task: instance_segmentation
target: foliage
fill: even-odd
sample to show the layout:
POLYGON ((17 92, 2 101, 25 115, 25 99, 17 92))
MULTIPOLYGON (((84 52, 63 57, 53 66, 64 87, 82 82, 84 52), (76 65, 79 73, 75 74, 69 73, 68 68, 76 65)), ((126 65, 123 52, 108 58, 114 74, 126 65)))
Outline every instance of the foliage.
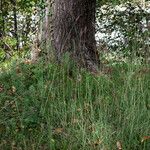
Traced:
POLYGON ((134 4, 130 3, 125 3, 127 4, 118 5, 114 7, 114 6, 110 5, 106 5, 100 8, 99 9, 97 15, 97 29, 98 35, 102 35, 102 37, 100 37, 100 42, 104 41, 107 45, 110 51, 119 51, 123 52, 125 56, 130 56, 128 57, 133 58, 134 54, 137 57, 143 57, 146 61, 150 56, 150 51, 149 38, 150 34, 149 23, 150 20, 149 15, 150 17, 149 9, 143 8, 134 4))
POLYGON ((116 5, 128 2, 132 2, 134 0, 97 0, 97 6, 101 7, 103 5, 107 4, 116 5))
POLYGON ((31 44, 36 32, 37 32, 37 28, 39 23, 40 17, 40 15, 45 7, 45 2, 42 0, 3 0, 1 3, 0 12, 1 10, 0 25, 1 26, 0 33, 0 40, 1 38, 0 45, 0 49, 3 51, 4 55, 7 55, 9 51, 9 53, 14 53, 12 52, 18 50, 20 54, 21 53, 24 51, 29 51, 31 44), (15 42, 12 48, 12 45, 9 43, 11 39, 12 43, 15 39, 16 40, 16 44, 15 42), (9 50, 8 48, 9 46, 9 50))

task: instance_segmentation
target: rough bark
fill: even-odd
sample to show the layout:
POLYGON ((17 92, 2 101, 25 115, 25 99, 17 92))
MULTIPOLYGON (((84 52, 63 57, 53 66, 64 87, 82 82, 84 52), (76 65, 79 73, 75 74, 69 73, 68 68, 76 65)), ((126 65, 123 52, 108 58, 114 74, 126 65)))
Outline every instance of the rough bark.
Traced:
POLYGON ((53 28, 52 35, 53 45, 56 51, 56 54, 58 61, 61 61, 62 54, 66 52, 67 51, 71 53, 71 55, 77 63, 84 67, 85 67, 90 70, 95 72, 96 71, 98 66, 99 66, 99 56, 98 52, 96 48, 95 33, 95 18, 96 0, 54 0, 53 7, 53 15, 52 24, 53 28))

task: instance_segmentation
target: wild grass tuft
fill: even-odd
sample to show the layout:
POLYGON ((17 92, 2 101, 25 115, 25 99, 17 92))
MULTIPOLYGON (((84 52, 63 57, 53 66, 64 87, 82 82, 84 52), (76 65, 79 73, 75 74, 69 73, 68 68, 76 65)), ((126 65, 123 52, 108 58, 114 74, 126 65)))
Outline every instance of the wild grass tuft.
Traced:
POLYGON ((119 149, 119 145, 124 150, 149 150, 150 146, 150 141, 148 137, 150 134, 150 70, 149 66, 133 65, 127 63, 110 66, 114 70, 110 73, 105 75, 95 76, 83 70, 76 68, 73 64, 69 65, 66 63, 62 66, 51 64, 47 65, 41 62, 38 64, 26 64, 22 63, 13 65, 9 71, 7 70, 0 74, 0 142, 0 149, 17 149, 32 150, 36 149, 43 150, 77 150, 91 150, 95 149, 106 150, 114 150, 119 149))

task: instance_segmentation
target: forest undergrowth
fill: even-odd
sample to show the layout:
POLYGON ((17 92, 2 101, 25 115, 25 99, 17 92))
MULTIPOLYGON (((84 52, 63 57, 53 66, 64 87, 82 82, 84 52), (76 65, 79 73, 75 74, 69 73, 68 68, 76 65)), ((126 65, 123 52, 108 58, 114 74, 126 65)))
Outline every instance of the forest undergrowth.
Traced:
POLYGON ((37 64, 17 63, 13 64, 7 69, 1 69, 0 78, 0 149, 3 150, 54 150, 92 150, 96 149, 101 150, 114 150, 118 149, 129 150, 149 150, 150 146, 150 67, 147 65, 136 65, 128 63, 109 65, 113 70, 107 74, 103 74, 95 76, 87 72, 83 69, 79 69, 72 64, 64 63, 66 64, 60 66, 56 64, 44 64, 42 61, 37 64))

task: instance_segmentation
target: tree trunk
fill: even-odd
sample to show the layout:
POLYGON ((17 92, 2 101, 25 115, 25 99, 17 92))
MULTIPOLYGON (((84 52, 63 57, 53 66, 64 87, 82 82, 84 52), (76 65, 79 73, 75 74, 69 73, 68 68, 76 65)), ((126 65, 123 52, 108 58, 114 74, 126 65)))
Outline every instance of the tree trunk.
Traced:
POLYGON ((18 33, 18 29, 17 16, 17 8, 16 10, 17 5, 16 2, 17 4, 16 0, 11 0, 11 2, 13 6, 13 10, 14 22, 14 36, 16 40, 16 48, 18 52, 19 48, 19 42, 18 33))
POLYGON ((5 12, 3 6, 4 8, 4 2, 1 0, 0 5, 1 17, 0 24, 1 22, 0 35, 0 39, 5 36, 5 20, 4 15, 5 17, 5 12))
POLYGON ((54 0, 53 7, 53 15, 52 24, 53 28, 52 35, 52 42, 54 47, 56 51, 56 56, 59 62, 60 61, 61 61, 62 54, 66 52, 70 52, 74 60, 83 67, 85 67, 89 70, 93 72, 96 72, 100 63, 99 62, 99 56, 98 52, 96 48, 95 33, 95 16, 96 4, 96 0, 54 0))
MULTIPOLYGON (((52 20, 51 16, 52 14, 51 10, 51 6, 52 0, 44 0, 44 2, 46 5, 44 12, 44 17, 40 17, 39 26, 38 24, 37 33, 37 40, 39 40, 39 46, 41 50, 42 57, 47 61, 49 62, 49 61, 53 60, 54 56, 54 53, 51 46, 51 18, 52 20)), ((42 9, 40 10, 38 15, 40 16, 42 9)))

